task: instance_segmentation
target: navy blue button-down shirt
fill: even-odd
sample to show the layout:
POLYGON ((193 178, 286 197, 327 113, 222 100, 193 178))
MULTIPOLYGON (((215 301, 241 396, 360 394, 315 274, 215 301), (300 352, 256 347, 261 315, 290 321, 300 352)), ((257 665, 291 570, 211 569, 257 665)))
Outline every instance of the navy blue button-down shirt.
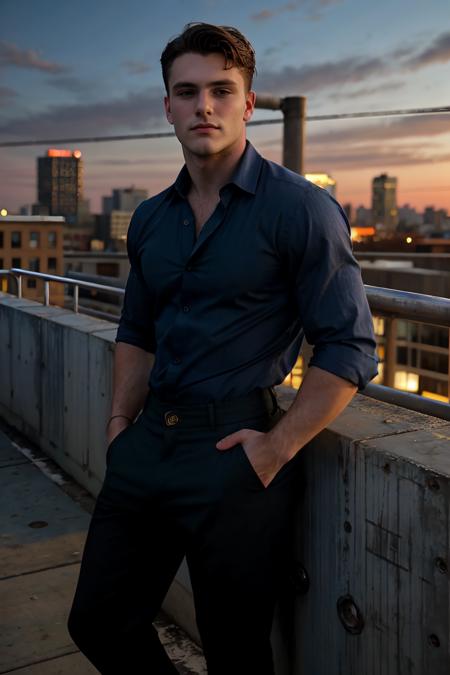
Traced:
POLYGON ((248 141, 246 149, 230 182, 220 190, 220 202, 196 238, 194 215, 187 199, 191 179, 185 165, 172 187, 140 204, 133 214, 128 233, 127 246, 131 266, 116 340, 135 345, 156 355, 148 384, 162 396, 196 402, 216 400, 242 395, 255 388, 280 384, 294 367, 304 336, 314 346, 311 364, 348 380, 362 389, 377 373, 376 345, 371 315, 357 262, 353 256, 349 224, 341 207, 328 193, 297 174, 261 157, 248 141))

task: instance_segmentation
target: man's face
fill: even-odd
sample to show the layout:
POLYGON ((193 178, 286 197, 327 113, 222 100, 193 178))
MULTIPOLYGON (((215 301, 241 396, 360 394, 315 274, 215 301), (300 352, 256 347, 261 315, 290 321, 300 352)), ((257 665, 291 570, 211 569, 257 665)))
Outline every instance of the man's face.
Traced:
POLYGON ((195 53, 187 53, 175 59, 171 67, 169 79, 169 95, 164 98, 167 120, 174 125, 175 132, 185 151, 199 157, 206 157, 236 148, 242 148, 245 144, 245 122, 251 118, 255 102, 255 92, 247 92, 242 72, 235 67, 225 69, 225 57, 220 54, 203 55, 195 53))

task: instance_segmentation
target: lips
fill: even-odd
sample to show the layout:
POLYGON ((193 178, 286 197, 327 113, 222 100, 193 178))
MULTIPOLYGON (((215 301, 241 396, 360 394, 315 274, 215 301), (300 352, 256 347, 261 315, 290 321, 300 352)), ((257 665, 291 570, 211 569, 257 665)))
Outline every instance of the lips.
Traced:
POLYGON ((200 124, 193 127, 192 128, 193 130, 212 129, 218 129, 218 127, 214 125, 210 124, 200 124))

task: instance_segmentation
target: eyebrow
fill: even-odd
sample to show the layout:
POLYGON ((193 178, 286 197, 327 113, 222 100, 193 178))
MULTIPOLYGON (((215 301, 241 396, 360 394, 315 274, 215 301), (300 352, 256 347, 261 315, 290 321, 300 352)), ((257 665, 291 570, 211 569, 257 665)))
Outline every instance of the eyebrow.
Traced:
MULTIPOLYGON (((207 86, 237 86, 237 83, 233 80, 225 79, 223 80, 219 80, 208 83, 207 86)), ((183 88, 184 87, 197 88, 198 86, 197 84, 190 82, 178 82, 173 85, 173 89, 183 88)))

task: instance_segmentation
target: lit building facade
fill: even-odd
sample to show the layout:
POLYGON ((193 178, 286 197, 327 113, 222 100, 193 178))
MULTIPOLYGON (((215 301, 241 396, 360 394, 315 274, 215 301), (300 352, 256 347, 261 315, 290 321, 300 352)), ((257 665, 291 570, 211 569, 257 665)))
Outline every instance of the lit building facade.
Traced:
POLYGON ((132 186, 128 188, 117 188, 112 190, 112 195, 110 196, 103 197, 103 214, 109 214, 113 211, 129 212, 133 212, 141 202, 148 198, 148 192, 146 189, 136 188, 132 186))
POLYGON ((332 178, 329 174, 323 173, 306 173, 304 177, 315 184, 324 189, 332 195, 336 199, 336 180, 332 178))
POLYGON ((388 176, 387 174, 382 174, 373 179, 372 184, 372 224, 375 226, 382 226, 381 229, 386 233, 391 233, 395 232, 398 222, 397 197, 397 178, 388 176))
POLYGON ((132 212, 124 211, 112 210, 110 214, 110 238, 112 239, 126 241, 127 233, 132 215, 132 212))
POLYGON ((67 222, 72 224, 76 223, 79 210, 83 200, 83 168, 81 152, 62 149, 49 149, 46 156, 38 158, 38 203, 48 210, 48 214, 52 216, 63 216, 67 222))
MULTIPOLYGON (((0 268, 4 269, 19 268, 62 276, 63 272, 63 234, 64 218, 47 216, 14 216, 0 216, 0 268)), ((44 294, 44 281, 28 277, 22 277, 22 293, 23 297, 43 302, 44 294)), ((64 298, 64 288, 62 284, 50 281, 50 303, 63 306, 64 298)), ((16 283, 13 278, 6 276, 0 278, 1 290, 5 292, 16 294, 16 283)))

